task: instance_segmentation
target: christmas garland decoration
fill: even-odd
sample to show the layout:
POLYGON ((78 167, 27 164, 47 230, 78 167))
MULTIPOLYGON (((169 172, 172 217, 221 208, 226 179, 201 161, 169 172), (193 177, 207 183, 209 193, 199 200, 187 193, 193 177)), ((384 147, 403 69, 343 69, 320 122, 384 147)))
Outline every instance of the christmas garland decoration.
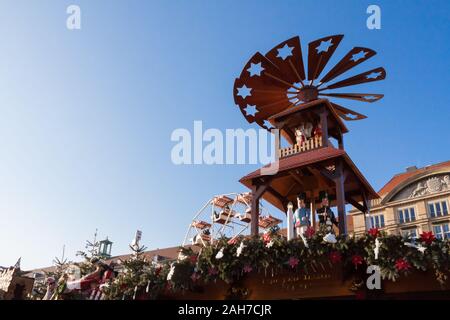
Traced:
POLYGON ((275 228, 261 237, 240 237, 231 240, 225 237, 217 240, 213 244, 202 247, 199 253, 195 253, 191 248, 180 248, 180 255, 177 261, 160 265, 156 265, 138 256, 123 263, 124 269, 105 290, 107 299, 136 299, 140 297, 155 298, 166 290, 192 290, 199 283, 221 280, 231 283, 253 272, 261 272, 273 276, 284 270, 295 272, 313 273, 323 269, 327 265, 331 267, 337 263, 354 272, 369 265, 378 265, 382 278, 393 281, 416 270, 422 271, 433 270, 437 281, 444 285, 450 271, 450 244, 448 240, 436 239, 431 232, 423 232, 417 240, 394 235, 387 235, 375 228, 368 231, 364 236, 356 238, 337 236, 337 242, 332 244, 324 242, 322 233, 309 228, 305 234, 306 244, 300 238, 287 241, 275 228))

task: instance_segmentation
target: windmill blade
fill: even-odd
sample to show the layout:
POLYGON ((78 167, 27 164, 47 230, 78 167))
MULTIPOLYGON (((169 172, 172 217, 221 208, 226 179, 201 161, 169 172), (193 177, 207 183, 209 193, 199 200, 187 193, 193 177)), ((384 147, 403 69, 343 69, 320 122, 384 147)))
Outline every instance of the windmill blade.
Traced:
POLYGON ((348 70, 354 67, 376 55, 375 51, 371 49, 362 47, 356 47, 351 50, 319 81, 322 83, 328 82, 333 79, 342 74, 348 70))
POLYGON ((326 87, 319 90, 320 91, 322 91, 328 89, 332 89, 344 87, 359 84, 365 83, 382 80, 385 79, 386 75, 385 69, 381 67, 374 69, 368 71, 332 84, 326 87))
POLYGON ((286 84, 283 73, 269 60, 265 56, 258 52, 249 59, 249 60, 244 67, 240 75, 239 79, 248 86, 255 88, 259 87, 260 85, 265 87, 272 86, 276 88, 280 88, 285 90, 291 86, 291 84, 286 84), (275 79, 280 79, 284 81, 281 81, 275 79))
POLYGON ((324 96, 340 98, 348 99, 371 103, 379 100, 385 96, 382 94, 362 93, 320 93, 319 96, 324 96))
POLYGON ((303 60, 302 53, 300 38, 297 36, 290 39, 279 44, 272 49, 265 55, 281 72, 284 76, 287 81, 294 82, 299 82, 303 83, 303 80, 305 80, 305 72, 303 60))
POLYGON ((334 35, 319 39, 309 43, 308 48, 308 80, 314 81, 321 73, 338 46, 344 35, 334 35))
POLYGON ((356 112, 352 110, 346 108, 332 102, 330 102, 333 107, 337 113, 340 117, 347 121, 354 121, 361 120, 366 118, 368 117, 364 115, 356 112))

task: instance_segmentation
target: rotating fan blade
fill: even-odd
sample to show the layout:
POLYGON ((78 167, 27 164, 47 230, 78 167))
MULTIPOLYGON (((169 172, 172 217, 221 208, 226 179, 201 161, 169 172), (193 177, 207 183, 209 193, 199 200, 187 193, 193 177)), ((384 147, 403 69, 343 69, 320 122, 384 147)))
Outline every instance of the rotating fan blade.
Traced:
POLYGON ((303 60, 302 53, 300 38, 297 36, 290 39, 279 44, 269 51, 265 56, 268 59, 276 66, 284 76, 287 81, 295 83, 300 81, 302 84, 305 79, 305 72, 303 60))
POLYGON ((368 117, 364 115, 356 112, 352 110, 346 108, 332 102, 330 102, 333 107, 337 113, 340 117, 347 121, 354 121, 361 120, 366 118, 368 117))
POLYGON ((312 81, 319 77, 320 74, 323 70, 326 65, 338 46, 344 35, 334 35, 319 39, 309 43, 308 48, 308 80, 312 81))
POLYGON ((234 91, 234 96, 235 102, 240 108, 242 113, 249 123, 263 121, 267 119, 266 110, 267 106, 271 106, 269 116, 285 110, 291 103, 286 94, 286 90, 281 89, 272 85, 267 85, 261 82, 252 84, 247 86, 240 78, 235 80, 234 91))
POLYGON ((323 96, 341 98, 355 100, 372 103, 373 102, 377 101, 384 97, 384 95, 382 94, 361 93, 321 93, 318 95, 323 96))
POLYGON ((355 85, 370 82, 377 81, 385 79, 386 75, 385 69, 381 67, 380 67, 357 75, 343 80, 327 86, 327 87, 321 89, 318 91, 322 91, 328 89, 333 89, 338 88, 355 85))
POLYGON ((360 47, 356 47, 351 50, 319 81, 322 83, 328 82, 333 79, 363 62, 367 60, 377 54, 374 50, 367 48, 360 47))

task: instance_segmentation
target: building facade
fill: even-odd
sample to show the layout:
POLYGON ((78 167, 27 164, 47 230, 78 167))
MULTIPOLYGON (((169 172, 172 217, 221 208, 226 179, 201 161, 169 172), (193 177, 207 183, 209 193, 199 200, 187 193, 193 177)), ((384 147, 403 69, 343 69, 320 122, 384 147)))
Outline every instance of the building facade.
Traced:
POLYGON ((450 191, 450 161, 420 168, 412 167, 407 168, 405 172, 396 175, 379 191, 380 199, 372 200, 369 218, 366 220, 361 212, 352 209, 349 213, 353 222, 353 232, 355 236, 363 234, 367 227, 376 227, 390 234, 397 234, 405 236, 418 237, 423 231, 432 231, 437 238, 450 238, 450 217, 449 213, 450 191))

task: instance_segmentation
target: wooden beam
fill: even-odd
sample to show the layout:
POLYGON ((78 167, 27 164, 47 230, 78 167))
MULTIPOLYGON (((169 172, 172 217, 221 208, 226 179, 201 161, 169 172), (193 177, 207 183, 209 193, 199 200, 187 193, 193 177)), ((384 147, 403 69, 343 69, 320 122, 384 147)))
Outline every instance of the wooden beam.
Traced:
POLYGON ((320 119, 322 130, 322 146, 324 146, 324 147, 329 145, 328 136, 328 119, 327 121, 328 111, 324 109, 323 110, 320 114, 320 119))
POLYGON ((301 180, 297 175, 297 174, 291 171, 290 170, 289 175, 292 176, 295 181, 304 189, 305 187, 303 183, 303 181, 301 181, 301 180))
POLYGON ((345 197, 343 170, 342 160, 338 160, 336 163, 336 171, 338 176, 335 180, 336 190, 336 198, 338 211, 339 223, 339 231, 340 235, 347 235, 347 231, 346 214, 345 206, 346 202, 345 197))
POLYGON ((261 197, 270 185, 271 181, 272 181, 273 177, 267 178, 261 178, 257 181, 253 181, 253 184, 251 188, 252 195, 251 212, 251 225, 250 223, 251 231, 251 235, 256 237, 259 233, 259 216, 260 210, 259 205, 259 201, 261 197))
POLYGON ((351 197, 347 196, 346 199, 346 201, 352 205, 363 213, 365 214, 366 210, 365 207, 351 197))
POLYGON ((267 190, 265 191, 270 193, 278 199, 281 203, 283 207, 285 214, 287 210, 287 204, 286 197, 283 196, 271 187, 269 186, 265 189, 267 190))

